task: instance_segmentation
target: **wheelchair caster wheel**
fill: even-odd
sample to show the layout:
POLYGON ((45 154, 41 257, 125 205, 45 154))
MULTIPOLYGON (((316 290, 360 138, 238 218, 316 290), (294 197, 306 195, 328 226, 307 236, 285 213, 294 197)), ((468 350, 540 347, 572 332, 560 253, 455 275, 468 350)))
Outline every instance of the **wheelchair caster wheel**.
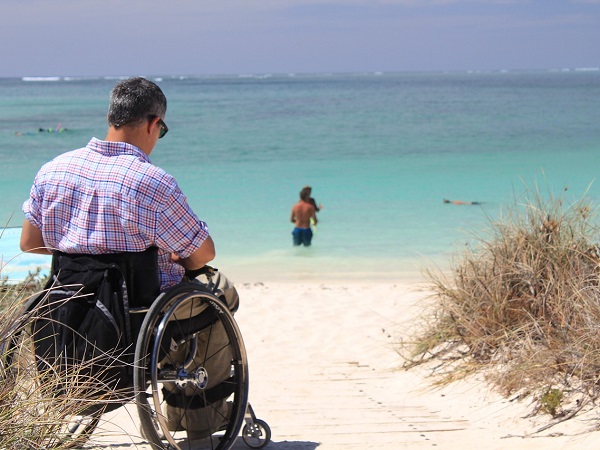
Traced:
POLYGON ((255 449, 262 449, 270 442, 271 436, 271 429, 265 421, 257 419, 250 423, 246 423, 243 428, 242 433, 243 440, 248 447, 255 449))

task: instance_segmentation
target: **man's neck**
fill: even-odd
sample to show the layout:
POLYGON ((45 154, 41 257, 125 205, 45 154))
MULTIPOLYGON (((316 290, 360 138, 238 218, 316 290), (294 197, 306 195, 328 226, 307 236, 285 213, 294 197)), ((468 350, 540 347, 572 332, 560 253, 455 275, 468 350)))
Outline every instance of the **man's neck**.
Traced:
POLYGON ((146 139, 146 135, 142 126, 136 127, 129 127, 125 126, 117 128, 111 126, 108 131, 105 140, 111 142, 125 142, 138 148, 149 156, 152 150, 148 144, 148 139, 146 139))

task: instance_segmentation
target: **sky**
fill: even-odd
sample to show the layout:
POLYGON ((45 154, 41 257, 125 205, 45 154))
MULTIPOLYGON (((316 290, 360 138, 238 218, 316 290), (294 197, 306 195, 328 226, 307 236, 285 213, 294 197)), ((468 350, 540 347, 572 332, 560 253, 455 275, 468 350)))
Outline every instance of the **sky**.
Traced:
POLYGON ((600 0, 50 0, 2 0, 0 19, 0 77, 41 76, 91 76, 304 73, 561 69, 600 67, 600 0))

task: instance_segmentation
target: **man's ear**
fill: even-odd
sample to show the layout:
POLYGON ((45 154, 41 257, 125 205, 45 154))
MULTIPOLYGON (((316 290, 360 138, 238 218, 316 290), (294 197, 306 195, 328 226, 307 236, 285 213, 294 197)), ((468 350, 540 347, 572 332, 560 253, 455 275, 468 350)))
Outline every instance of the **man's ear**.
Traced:
POLYGON ((154 117, 153 119, 148 121, 147 124, 147 132, 148 134, 152 134, 153 130, 160 118, 158 117, 154 117))

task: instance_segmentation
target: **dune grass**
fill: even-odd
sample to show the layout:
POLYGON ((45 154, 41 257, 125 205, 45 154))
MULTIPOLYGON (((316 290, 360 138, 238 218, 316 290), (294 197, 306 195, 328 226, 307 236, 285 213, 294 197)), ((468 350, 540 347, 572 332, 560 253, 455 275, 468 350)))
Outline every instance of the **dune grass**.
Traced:
POLYGON ((88 412, 91 404, 114 402, 118 393, 106 389, 101 380, 101 372, 91 376, 89 370, 99 360, 89 359, 78 367, 63 370, 52 365, 38 356, 37 361, 33 349, 32 324, 42 313, 37 308, 24 315, 24 306, 32 296, 44 295, 45 280, 37 274, 32 274, 21 284, 10 284, 5 280, 0 281, 0 449, 24 449, 71 448, 80 447, 97 425, 103 410, 88 412), (40 365, 47 369, 39 370, 40 365))
POLYGON ((505 395, 517 394, 532 397, 537 403, 537 412, 549 414, 555 418, 570 417, 586 404, 598 398, 600 391, 600 235, 597 205, 585 198, 568 203, 565 191, 559 196, 543 195, 536 189, 531 189, 498 220, 490 220, 489 229, 483 234, 476 235, 463 253, 456 258, 449 272, 428 270, 426 274, 433 293, 433 308, 425 315, 422 330, 408 346, 406 367, 436 359, 443 373, 438 382, 444 383, 465 377, 475 372, 482 373, 505 395))

